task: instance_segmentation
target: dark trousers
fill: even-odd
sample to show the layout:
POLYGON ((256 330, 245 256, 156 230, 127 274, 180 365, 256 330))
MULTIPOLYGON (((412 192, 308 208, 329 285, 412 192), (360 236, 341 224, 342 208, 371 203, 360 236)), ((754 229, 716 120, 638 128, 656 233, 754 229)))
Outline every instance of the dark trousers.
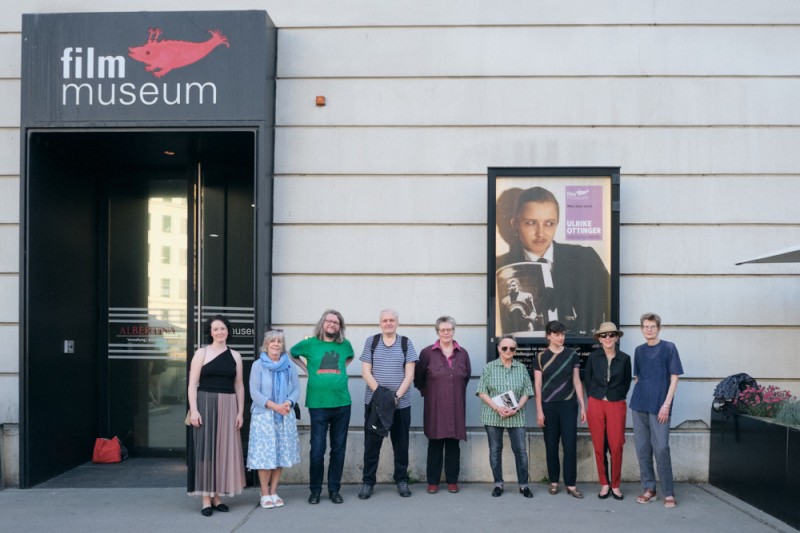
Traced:
POLYGON ((564 482, 566 486, 575 486, 577 474, 577 427, 578 403, 574 400, 543 402, 543 413, 545 417, 545 427, 543 428, 549 483, 558 483, 560 478, 559 440, 563 448, 563 468, 564 482))
POLYGON ((310 424, 310 492, 321 493, 324 471, 324 463, 327 438, 330 434, 330 448, 328 472, 328 492, 339 492, 345 460, 346 444, 351 413, 351 405, 332 408, 309 408, 310 424))
MULTIPOLYGON (((390 434, 394 455, 394 482, 408 481, 408 467, 409 433, 411 418, 411 407, 395 410, 391 427, 390 434)), ((369 404, 365 408, 365 418, 364 431, 365 439, 364 448, 363 483, 371 486, 375 484, 380 452, 384 437, 369 429, 366 424, 369 419, 369 404)))
POLYGON ((429 439, 428 443, 427 460, 427 483, 430 485, 438 485, 440 482, 444 457, 444 465, 446 484, 457 484, 460 470, 460 444, 458 439, 452 438, 445 438, 443 439, 429 439))

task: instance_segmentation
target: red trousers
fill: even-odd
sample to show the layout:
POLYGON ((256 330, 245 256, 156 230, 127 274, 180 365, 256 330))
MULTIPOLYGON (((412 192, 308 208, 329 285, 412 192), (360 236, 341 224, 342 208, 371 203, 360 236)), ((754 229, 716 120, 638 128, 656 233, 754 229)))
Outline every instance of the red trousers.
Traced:
POLYGON ((594 449, 595 456, 599 479, 601 485, 609 485, 613 488, 620 488, 623 448, 625 441, 625 426, 627 406, 625 401, 603 401, 589 396, 588 403, 587 419, 594 449), (606 438, 611 456, 611 483, 609 483, 604 464, 606 438))

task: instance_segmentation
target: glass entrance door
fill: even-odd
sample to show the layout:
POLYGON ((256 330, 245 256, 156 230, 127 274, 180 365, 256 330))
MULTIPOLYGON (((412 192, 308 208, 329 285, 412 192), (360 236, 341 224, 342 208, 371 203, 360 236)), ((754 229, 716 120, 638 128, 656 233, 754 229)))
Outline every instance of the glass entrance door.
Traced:
POLYGON ((182 169, 135 171, 108 181, 108 316, 107 320, 108 386, 108 422, 111 435, 119 435, 134 453, 157 455, 185 450, 185 425, 188 365, 194 350, 208 343, 203 322, 216 314, 225 314, 234 325, 229 344, 247 359, 252 359, 254 340, 254 172, 252 158, 239 161, 221 160, 206 153, 182 169))

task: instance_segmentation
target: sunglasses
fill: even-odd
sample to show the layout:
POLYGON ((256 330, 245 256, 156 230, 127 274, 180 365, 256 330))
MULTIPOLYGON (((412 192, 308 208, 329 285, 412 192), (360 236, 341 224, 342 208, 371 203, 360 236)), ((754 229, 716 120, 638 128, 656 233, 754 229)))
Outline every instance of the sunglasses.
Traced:
POLYGON ((499 351, 508 352, 516 352, 517 348, 512 346, 504 346, 499 348, 501 350, 499 351))
POLYGON ((617 333, 603 333, 598 335, 599 338, 604 338, 602 339, 609 338, 615 338, 617 337, 617 333))

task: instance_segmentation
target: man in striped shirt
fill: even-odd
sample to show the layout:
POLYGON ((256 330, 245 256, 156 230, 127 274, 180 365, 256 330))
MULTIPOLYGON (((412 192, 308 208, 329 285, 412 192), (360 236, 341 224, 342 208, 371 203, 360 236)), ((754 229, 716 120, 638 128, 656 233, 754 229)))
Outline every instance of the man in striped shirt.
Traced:
POLYGON ((381 334, 367 338, 360 359, 362 363, 362 375, 366 384, 365 397, 365 437, 362 486, 358 495, 359 499, 368 499, 373 493, 382 442, 384 437, 367 427, 371 408, 378 408, 372 401, 374 392, 381 386, 394 392, 395 409, 391 426, 389 431, 394 454, 394 480, 401 497, 409 497, 411 493, 408 486, 408 465, 409 431, 411 419, 411 399, 409 390, 413 381, 415 365, 418 356, 410 340, 397 335, 398 315, 395 310, 387 309, 380 312, 380 322, 381 334))

